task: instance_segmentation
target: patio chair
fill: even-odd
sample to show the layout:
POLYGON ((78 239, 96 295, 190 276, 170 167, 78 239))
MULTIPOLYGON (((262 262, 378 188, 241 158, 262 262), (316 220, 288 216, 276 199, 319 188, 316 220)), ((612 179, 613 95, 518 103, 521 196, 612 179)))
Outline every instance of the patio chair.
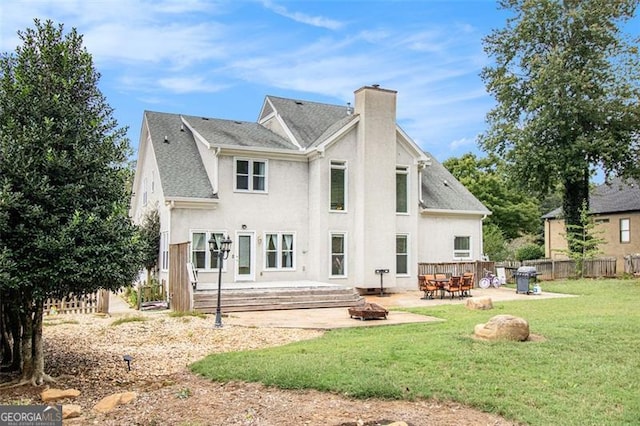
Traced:
POLYGON ((444 289, 451 294, 451 298, 453 299, 454 293, 458 293, 460 298, 462 297, 461 288, 461 277, 459 276, 453 276, 449 278, 449 283, 445 285, 444 289))
POLYGON ((419 275, 419 289, 424 292, 424 299, 430 299, 434 298, 435 292, 439 289, 433 280, 436 277, 432 274, 428 274, 424 275, 419 275))
POLYGON ((474 287, 473 274, 471 273, 465 273, 462 277, 460 288, 462 297, 463 296, 471 296, 470 290, 474 287))

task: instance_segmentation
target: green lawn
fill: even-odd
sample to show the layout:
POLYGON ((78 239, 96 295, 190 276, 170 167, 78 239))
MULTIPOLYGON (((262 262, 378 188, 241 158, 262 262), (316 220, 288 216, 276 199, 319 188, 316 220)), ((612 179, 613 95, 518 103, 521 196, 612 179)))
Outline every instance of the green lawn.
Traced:
POLYGON ((579 281, 543 282, 543 291, 575 294, 580 297, 537 300, 535 295, 526 301, 495 303, 492 311, 471 311, 460 305, 407 309, 413 312, 444 318, 444 322, 344 329, 329 332, 320 338, 270 349, 212 355, 192 365, 192 370, 218 381, 243 380, 294 389, 307 388, 338 392, 358 398, 374 397, 400 399, 431 398, 455 401, 531 425, 573 425, 640 424, 640 308, 640 280, 584 280, 579 281), (471 338, 474 326, 497 314, 510 314, 522 317, 529 321, 531 333, 543 336, 544 340, 537 342, 481 342, 471 338))

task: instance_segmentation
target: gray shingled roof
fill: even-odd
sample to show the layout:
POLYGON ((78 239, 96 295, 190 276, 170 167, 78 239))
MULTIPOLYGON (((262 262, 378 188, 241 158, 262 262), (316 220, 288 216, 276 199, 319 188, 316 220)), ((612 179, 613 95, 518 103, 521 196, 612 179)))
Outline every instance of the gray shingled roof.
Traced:
POLYGON ((330 128, 333 127, 339 122, 345 124, 354 117, 349 115, 347 106, 340 106, 314 102, 282 98, 273 96, 267 96, 267 100, 271 102, 297 141, 302 147, 307 148, 320 141, 321 136, 327 137, 325 132, 330 128))
MULTIPOLYGON (((182 119, 211 144, 220 145, 290 150, 299 152, 299 148, 284 138, 257 123, 226 120, 157 112, 145 111, 145 117, 151 133, 151 138, 158 165, 162 187, 166 197, 216 198, 207 175, 193 135, 187 126, 182 127, 182 119)), ((347 107, 267 96, 298 141, 303 147, 308 148, 323 141, 356 117, 348 113, 347 107)), ((424 167, 422 180, 423 208, 428 209, 466 211, 490 214, 489 210, 449 173, 444 166, 427 154, 431 159, 431 165, 424 167)), ((266 100, 262 116, 268 107, 266 100)))
POLYGON ((264 148, 299 150, 299 148, 292 143, 261 125, 257 123, 250 122, 226 120, 203 117, 187 116, 183 116, 190 126, 206 139, 210 143, 214 145, 221 145, 264 148))
MULTIPOLYGON (((604 183, 594 188, 590 194, 590 214, 603 214, 636 211, 640 211, 640 182, 632 179, 624 180, 620 178, 614 178, 608 183, 604 183)), ((542 216, 545 219, 557 218, 562 216, 562 208, 558 208, 542 216)))
POLYGON ((182 122, 179 114, 145 111, 144 116, 150 132, 153 148, 158 165, 158 170, 164 194, 167 197, 209 198, 216 199, 218 195, 214 194, 192 134, 187 128, 181 131, 182 122))
POLYGON ((447 210, 478 212, 485 214, 492 213, 464 186, 440 163, 427 153, 430 158, 430 164, 423 169, 422 174, 422 192, 423 202, 421 207, 426 209, 447 210))

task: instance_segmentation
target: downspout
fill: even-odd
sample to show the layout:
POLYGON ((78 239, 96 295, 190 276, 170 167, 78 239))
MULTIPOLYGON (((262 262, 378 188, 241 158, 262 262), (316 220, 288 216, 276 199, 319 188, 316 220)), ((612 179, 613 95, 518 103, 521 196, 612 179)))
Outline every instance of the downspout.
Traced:
POLYGON ((480 244, 480 249, 481 259, 485 257, 483 243, 483 222, 486 218, 487 216, 485 213, 481 219, 479 226, 480 244))

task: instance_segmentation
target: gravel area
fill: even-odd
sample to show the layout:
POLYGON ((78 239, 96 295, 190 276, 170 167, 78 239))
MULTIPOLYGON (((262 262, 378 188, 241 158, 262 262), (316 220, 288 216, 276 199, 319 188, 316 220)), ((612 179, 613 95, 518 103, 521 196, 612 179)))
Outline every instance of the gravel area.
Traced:
MULTIPOLYGON (((70 425, 309 425, 386 425, 394 421, 403 421, 409 425, 510 425, 505 419, 456 404, 436 401, 400 401, 354 400, 340 395, 313 391, 289 391, 266 387, 260 384, 239 382, 219 383, 206 380, 189 372, 186 366, 210 353, 253 349, 286 344, 290 342, 321 336, 323 332, 315 329, 268 328, 227 325, 221 329, 214 329, 211 315, 204 319, 196 317, 171 318, 165 313, 143 313, 144 320, 113 325, 120 317, 88 315, 58 315, 46 318, 44 328, 46 371, 59 381, 50 387, 65 389, 74 388, 81 391, 80 397, 62 402, 82 406, 82 416, 64 422, 70 425), (133 390, 139 395, 133 403, 117 407, 107 414, 96 413, 91 409, 100 399, 111 394, 133 390), (133 358, 130 372, 123 357, 126 353, 133 358)), ((44 388, 23 387, 0 390, 0 404, 32 403, 40 404, 40 393, 44 388)), ((0 381, 8 381, 12 377, 3 375, 0 381)))

